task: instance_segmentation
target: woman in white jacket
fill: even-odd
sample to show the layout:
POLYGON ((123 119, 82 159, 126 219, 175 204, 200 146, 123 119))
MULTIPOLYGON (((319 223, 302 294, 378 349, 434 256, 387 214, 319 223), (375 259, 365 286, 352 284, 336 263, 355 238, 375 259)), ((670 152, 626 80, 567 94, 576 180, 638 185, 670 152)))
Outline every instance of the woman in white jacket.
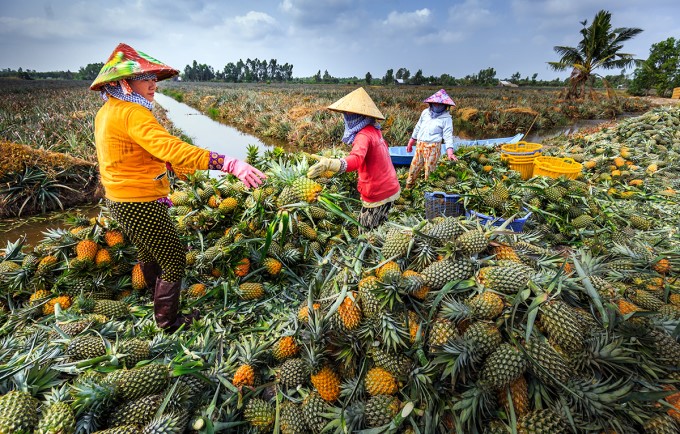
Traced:
POLYGON ((407 189, 413 187, 421 171, 425 170, 425 179, 427 180, 431 171, 435 170, 439 158, 441 154, 441 143, 445 142, 448 160, 457 161, 454 150, 452 118, 448 109, 455 105, 454 101, 450 98, 444 89, 441 89, 423 101, 429 104, 428 108, 423 110, 407 146, 407 152, 411 152, 415 143, 416 151, 409 169, 409 174, 406 185, 407 189))

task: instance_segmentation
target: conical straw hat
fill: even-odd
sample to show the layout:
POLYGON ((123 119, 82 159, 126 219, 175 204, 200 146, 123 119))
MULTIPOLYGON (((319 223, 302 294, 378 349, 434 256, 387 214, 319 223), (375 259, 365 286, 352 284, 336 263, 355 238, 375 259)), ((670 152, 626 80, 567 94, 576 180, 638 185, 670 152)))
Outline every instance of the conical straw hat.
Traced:
POLYGON ((156 74, 158 81, 164 80, 180 73, 179 71, 140 51, 138 51, 126 44, 120 43, 113 51, 90 87, 91 90, 100 90, 105 84, 123 79, 131 78, 137 75, 145 73, 151 73, 156 74))
POLYGON ((455 103, 446 92, 444 89, 441 89, 423 101, 425 103, 438 103, 447 105, 451 106, 455 106, 455 103))
POLYGON ((361 87, 353 91, 327 107, 329 109, 334 111, 358 114, 367 116, 382 120, 386 119, 380 111, 365 90, 361 87))

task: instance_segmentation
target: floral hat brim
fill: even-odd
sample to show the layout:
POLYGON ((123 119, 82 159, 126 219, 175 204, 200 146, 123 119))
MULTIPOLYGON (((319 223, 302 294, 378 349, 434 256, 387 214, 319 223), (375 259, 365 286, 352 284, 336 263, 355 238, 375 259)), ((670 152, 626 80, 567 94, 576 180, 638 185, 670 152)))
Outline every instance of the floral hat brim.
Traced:
POLYGON ((448 105, 455 106, 455 103, 450 97, 444 89, 441 89, 423 101, 423 102, 428 103, 436 103, 448 105))
POLYGON ((114 50, 94 81, 89 88, 92 90, 100 90, 105 84, 133 77, 140 74, 147 73, 156 74, 158 82, 179 74, 179 71, 140 51, 138 51, 126 44, 120 43, 114 50))

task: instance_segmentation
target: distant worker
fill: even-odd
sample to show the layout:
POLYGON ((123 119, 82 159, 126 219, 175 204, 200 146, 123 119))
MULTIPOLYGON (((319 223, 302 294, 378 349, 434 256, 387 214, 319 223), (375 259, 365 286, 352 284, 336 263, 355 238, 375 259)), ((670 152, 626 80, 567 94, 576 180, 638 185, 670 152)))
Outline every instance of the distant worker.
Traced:
POLYGON ((441 143, 445 142, 448 160, 457 161, 454 151, 453 128, 452 118, 448 109, 455 105, 454 101, 449 97, 445 90, 441 89, 423 101, 430 105, 423 110, 411 136, 406 149, 409 153, 413 151, 413 145, 417 146, 409 169, 409 173, 405 187, 408 189, 413 187, 420 173, 424 169, 426 181, 429 177, 430 172, 434 171, 441 154, 441 143))
POLYGON ((177 75, 178 71, 125 44, 118 44, 89 89, 100 92, 105 102, 96 115, 94 126, 95 141, 101 181, 104 187, 106 202, 112 217, 120 226, 138 250, 138 256, 145 280, 152 292, 155 319, 158 326, 170 332, 192 321, 197 315, 179 315, 180 286, 185 273, 186 251, 168 211, 170 190, 166 162, 181 167, 196 170, 218 170, 235 175, 248 187, 255 187, 261 184, 265 175, 247 163, 189 144, 170 134, 158 122, 151 112, 158 81, 177 75))
POLYGON ((366 229, 372 229, 385 222, 393 202, 400 196, 400 187, 394 167, 390 159, 388 145, 382 135, 378 121, 386 119, 363 88, 358 88, 329 106, 328 109, 342 113, 345 126, 342 142, 352 146, 350 154, 342 159, 331 159, 322 157, 308 171, 308 178, 315 178, 327 171, 338 173, 358 171, 358 179, 357 188, 363 201, 359 217, 359 223, 366 229))

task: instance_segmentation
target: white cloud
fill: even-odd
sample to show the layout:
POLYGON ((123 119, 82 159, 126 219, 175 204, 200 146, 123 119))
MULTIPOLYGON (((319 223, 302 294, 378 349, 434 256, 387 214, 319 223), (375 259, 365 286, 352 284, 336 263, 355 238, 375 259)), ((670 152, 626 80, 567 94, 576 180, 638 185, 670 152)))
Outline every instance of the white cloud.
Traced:
POLYGON ((427 7, 413 12, 399 12, 393 11, 389 13, 387 18, 381 23, 389 28, 393 28, 397 30, 402 29, 409 29, 418 28, 429 23, 430 22, 431 12, 427 7))
POLYGON ((234 36, 238 39, 253 40, 264 38, 271 35, 278 34, 281 32, 280 26, 275 18, 263 12, 254 11, 250 11, 244 15, 227 19, 222 26, 219 26, 216 30, 225 35, 230 35, 234 36))
POLYGON ((495 24, 499 20, 493 9, 493 4, 486 0, 465 0, 463 3, 452 6, 449 10, 449 19, 454 25, 462 27, 470 27, 481 28, 495 24))

